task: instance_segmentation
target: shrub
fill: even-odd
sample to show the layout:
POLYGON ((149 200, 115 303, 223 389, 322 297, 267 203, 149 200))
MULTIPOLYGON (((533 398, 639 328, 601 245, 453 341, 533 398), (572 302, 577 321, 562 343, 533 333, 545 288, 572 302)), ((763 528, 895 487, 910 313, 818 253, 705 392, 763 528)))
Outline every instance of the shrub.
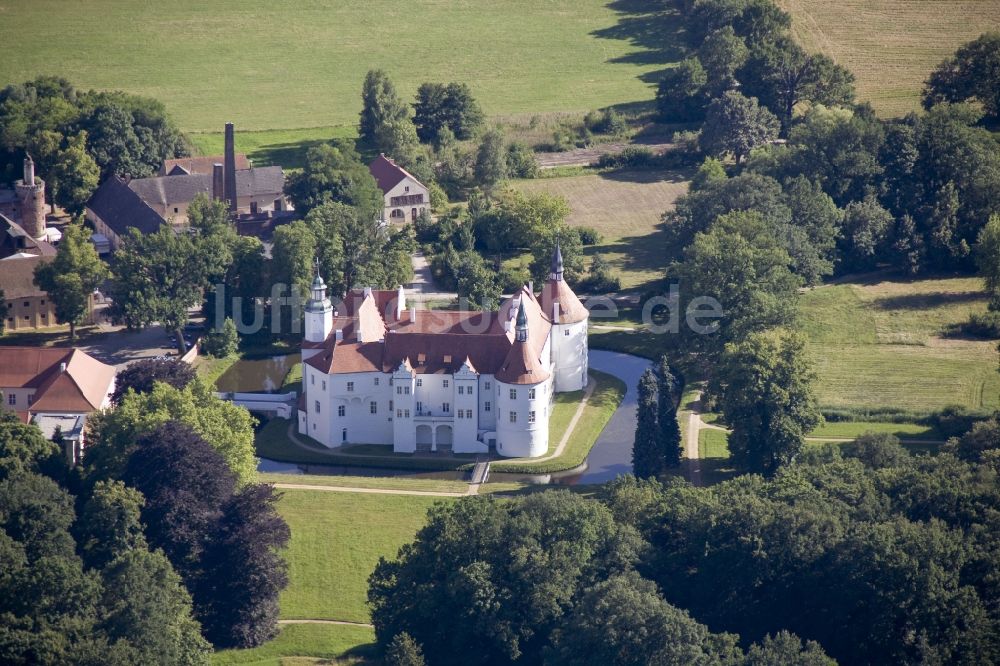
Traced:
POLYGON ((969 321, 959 325, 956 330, 960 335, 982 339, 995 339, 1000 338, 1000 312, 992 311, 988 311, 983 313, 971 313, 969 321))
POLYGON ((605 134, 620 135, 625 133, 628 129, 628 125, 624 117, 619 113, 613 109, 606 109, 602 112, 594 111, 588 112, 584 119, 584 126, 590 131, 597 134, 605 134))
POLYGON ((515 142, 508 145, 507 156, 507 169, 510 176, 521 178, 535 178, 538 174, 538 165, 533 152, 529 147, 522 143, 515 142))
POLYGON ((581 243, 585 246, 590 246, 598 244, 602 241, 602 236, 594 227, 579 227, 578 231, 581 243))
POLYGON ((622 169, 629 168, 647 168, 656 165, 656 157, 649 148, 638 146, 629 146, 617 153, 603 154, 598 161, 598 168, 622 169))
POLYGON ((210 332, 203 340, 201 344, 201 351, 205 353, 218 358, 222 358, 233 355, 238 351, 239 339, 236 327, 231 318, 226 318, 221 329, 217 329, 210 332))
POLYGON ((585 291, 602 293, 615 292, 620 289, 620 279, 612 273, 612 269, 605 259, 600 255, 595 255, 590 267, 587 277, 580 285, 580 289, 585 291))

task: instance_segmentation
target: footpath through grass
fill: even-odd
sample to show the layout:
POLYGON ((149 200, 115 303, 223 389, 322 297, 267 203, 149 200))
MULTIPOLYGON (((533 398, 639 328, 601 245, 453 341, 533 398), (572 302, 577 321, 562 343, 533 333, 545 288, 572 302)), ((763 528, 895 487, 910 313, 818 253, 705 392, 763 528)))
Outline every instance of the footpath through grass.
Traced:
POLYGON ((226 650, 215 653, 212 658, 212 664, 216 666, 240 665, 267 666, 288 666, 293 663, 315 663, 319 659, 330 660, 337 659, 336 663, 351 663, 375 656, 374 639, 374 629, 344 625, 302 624, 298 625, 282 625, 278 637, 257 648, 241 650, 226 650))
POLYGON ((326 619, 369 623, 369 612, 366 604, 367 580, 381 556, 392 558, 403 544, 411 541, 419 528, 425 524, 427 510, 436 502, 449 500, 445 498, 329 492, 306 490, 284 490, 278 509, 291 528, 291 541, 285 553, 289 566, 290 585, 280 596, 281 619, 326 619))

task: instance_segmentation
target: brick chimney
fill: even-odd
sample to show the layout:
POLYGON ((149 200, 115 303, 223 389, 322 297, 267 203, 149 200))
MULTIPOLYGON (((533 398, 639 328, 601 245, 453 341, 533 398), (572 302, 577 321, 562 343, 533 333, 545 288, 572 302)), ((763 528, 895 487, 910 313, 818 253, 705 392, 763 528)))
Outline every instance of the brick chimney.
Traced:
POLYGON ((212 198, 215 200, 225 200, 224 170, 224 165, 219 163, 213 164, 212 181, 212 198))
POLYGON ((224 179, 224 197, 228 203, 230 212, 235 212, 237 208, 236 178, 235 159, 234 128, 233 123, 225 123, 225 139, 224 166, 225 170, 224 179))

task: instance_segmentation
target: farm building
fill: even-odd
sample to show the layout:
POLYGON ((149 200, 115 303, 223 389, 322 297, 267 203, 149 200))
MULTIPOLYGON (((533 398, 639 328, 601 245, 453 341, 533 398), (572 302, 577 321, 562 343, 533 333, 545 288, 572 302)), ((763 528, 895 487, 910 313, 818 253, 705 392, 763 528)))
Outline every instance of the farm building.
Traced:
POLYGON ((413 221, 430 207, 429 191, 419 180, 384 154, 380 154, 368 167, 384 195, 383 222, 398 222, 413 221))

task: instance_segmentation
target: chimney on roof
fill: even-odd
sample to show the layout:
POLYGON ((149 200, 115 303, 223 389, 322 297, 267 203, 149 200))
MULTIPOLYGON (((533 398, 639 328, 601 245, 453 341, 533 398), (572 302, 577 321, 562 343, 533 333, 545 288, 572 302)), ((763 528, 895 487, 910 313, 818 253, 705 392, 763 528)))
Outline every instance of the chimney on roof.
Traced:
POLYGON ((225 187, 224 182, 224 165, 220 163, 213 164, 212 181, 212 196, 214 200, 224 200, 225 187))
POLYGON ((237 207, 237 203, 235 157, 234 128, 233 123, 230 122, 225 124, 225 151, 224 155, 225 167, 225 171, 224 188, 225 196, 230 212, 235 212, 237 207))
POLYGON ((395 316, 398 321, 402 318, 402 313, 406 308, 406 299, 404 290, 401 284, 397 289, 396 307, 396 311, 395 316))
POLYGON ((534 294, 533 287, 533 281, 531 280, 529 280, 528 285, 528 289, 530 293, 534 294))
POLYGON ((416 308, 412 306, 409 308, 410 318, 410 322, 415 324, 416 320, 416 308))
POLYGON ((339 342, 344 340, 343 339, 343 330, 338 328, 335 332, 335 340, 339 342))
POLYGON ((67 363, 65 362, 61 362, 60 365, 60 372, 64 374, 67 370, 67 363))
POLYGON ((366 298, 372 295, 372 287, 368 286, 363 288, 363 298, 366 298))

